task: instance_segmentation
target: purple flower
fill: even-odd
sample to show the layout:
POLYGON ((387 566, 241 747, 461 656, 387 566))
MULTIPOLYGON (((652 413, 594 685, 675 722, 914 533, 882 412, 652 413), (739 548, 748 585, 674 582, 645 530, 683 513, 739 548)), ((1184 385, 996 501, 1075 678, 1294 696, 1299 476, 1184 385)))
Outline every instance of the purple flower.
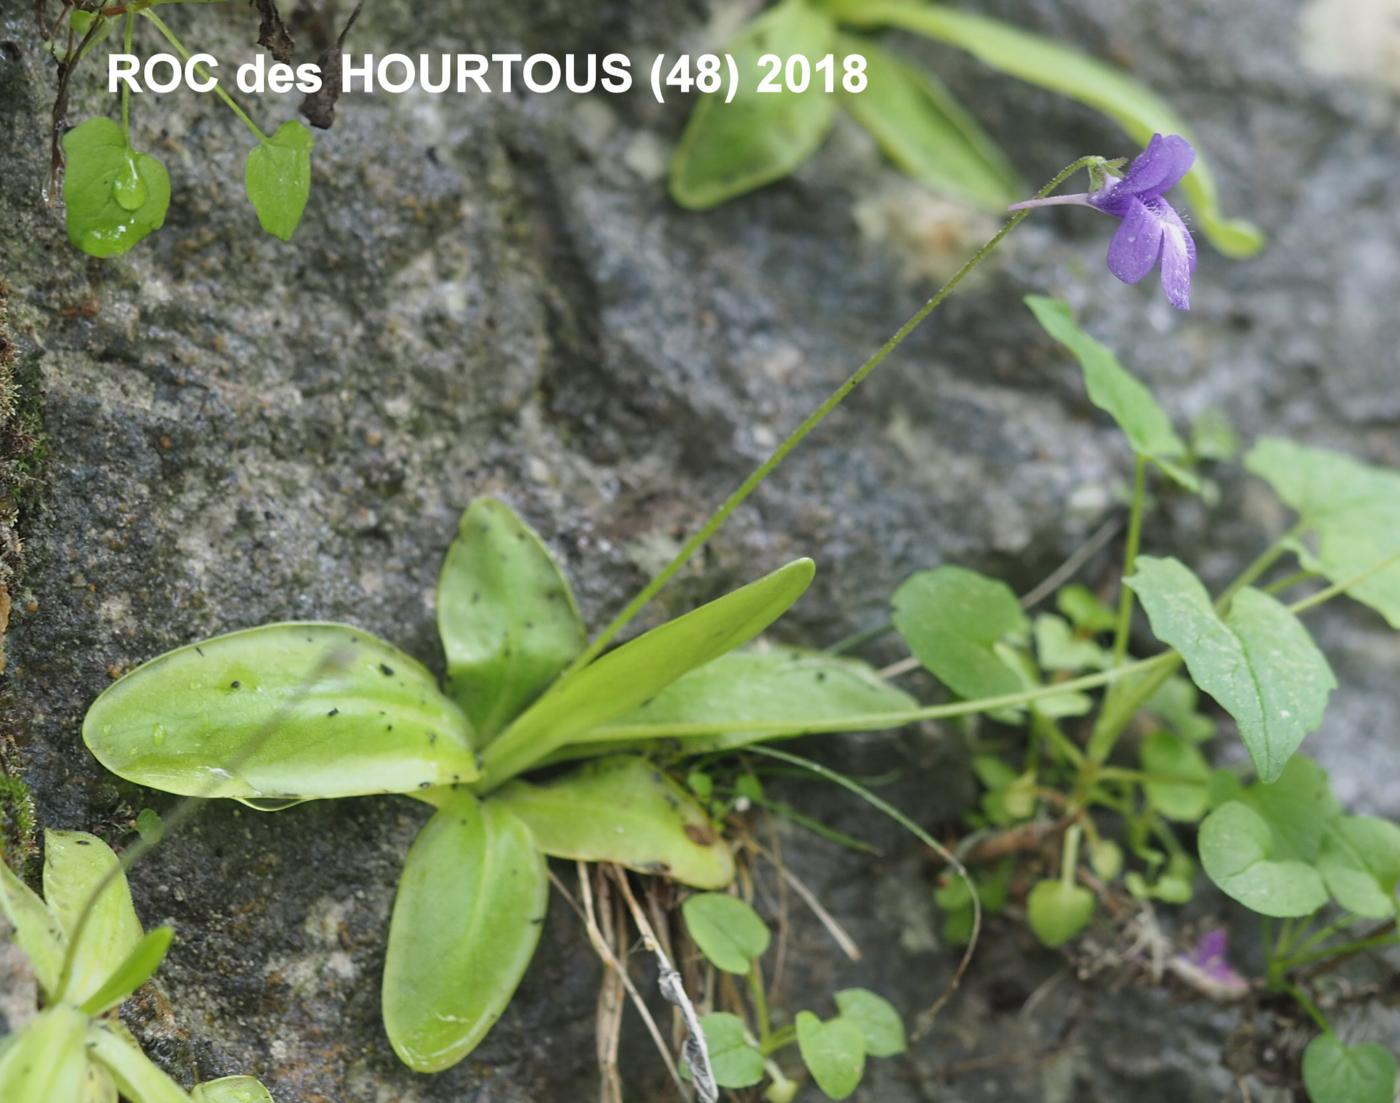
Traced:
POLYGON ((1248 992, 1250 983, 1230 966, 1227 957, 1228 941, 1227 934, 1222 928, 1203 933, 1189 953, 1179 955, 1172 961, 1173 971, 1184 980, 1215 995, 1237 998, 1248 992))
POLYGON ((1162 285, 1168 301, 1177 309, 1189 310, 1190 282, 1196 263, 1196 245, 1183 220, 1163 196, 1188 173, 1195 159, 1195 151, 1185 137, 1156 134, 1122 177, 1109 176, 1103 186, 1090 193, 1036 199, 1013 205, 1012 210, 1067 204, 1087 205, 1121 220, 1106 256, 1110 272, 1125 283, 1135 284, 1160 264, 1162 285))

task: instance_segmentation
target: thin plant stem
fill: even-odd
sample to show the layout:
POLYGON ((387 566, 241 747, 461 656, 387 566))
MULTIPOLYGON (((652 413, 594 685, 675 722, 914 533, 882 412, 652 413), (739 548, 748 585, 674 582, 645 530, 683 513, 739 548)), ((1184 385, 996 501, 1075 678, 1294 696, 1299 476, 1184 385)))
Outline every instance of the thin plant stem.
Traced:
MULTIPOLYGON (((714 535, 742 503, 754 492, 794 449, 931 314, 950 296, 964 280, 1028 215, 1029 211, 1018 211, 893 335, 791 432, 776 448, 740 485, 687 541, 673 558, 613 619, 565 671, 560 681, 593 661, 714 535)), ((1036 197, 1044 198, 1081 169, 1102 162, 1099 157, 1084 157, 1067 166, 1042 188, 1036 197)))
POLYGON ((750 963, 747 979, 754 1008, 760 1046, 765 1053, 770 1052, 769 1047, 772 1033, 770 1016, 761 968, 758 959, 753 959, 750 963))
POLYGON ((756 745, 748 748, 749 752, 776 759, 804 769, 853 793, 898 824, 941 857, 967 886, 973 905, 973 921, 967 944, 952 977, 934 1003, 920 1015, 914 1034, 916 1038, 925 1033, 938 1013, 957 990, 970 964, 979 940, 982 923, 982 907, 976 885, 962 861, 901 811, 850 778, 817 762, 769 746, 756 745))
POLYGON ((1332 585, 1288 606, 1289 611, 1296 615, 1306 612, 1346 592, 1377 574, 1400 562, 1400 551, 1381 559, 1366 569, 1347 579, 1332 585))
POLYGON ((1327 1034, 1333 1034, 1331 1026, 1313 1000, 1304 993, 1302 989, 1295 985, 1287 985, 1284 989, 1303 1009, 1322 1031, 1327 1034))
POLYGON ((709 723, 685 723, 601 726, 588 732, 587 737, 590 742, 711 736, 738 730, 757 736, 812 734, 885 730, 923 721, 945 719, 988 712, 1032 703, 1043 698, 1100 687, 1132 675, 1151 672, 1173 661, 1176 653, 1168 652, 1157 656, 1067 681, 988 698, 953 702, 910 710, 842 717, 830 720, 775 720, 731 722, 720 725, 709 723))
POLYGON ((1286 576, 1263 587, 1264 592, 1271 594, 1278 594, 1302 583, 1319 577, 1318 572, 1311 570, 1303 569, 1286 576))
POLYGON ((1308 531, 1309 525, 1305 522, 1299 522, 1258 556, 1222 593, 1215 603, 1218 611, 1226 611, 1232 599, 1239 591, 1252 584, 1261 577, 1284 555, 1288 552, 1295 541, 1308 531))
MULTIPOLYGON (((121 101, 122 127, 128 146, 130 146, 130 89, 128 81, 123 81, 121 89, 121 101)), ((124 23, 124 52, 129 55, 133 53, 134 14, 127 12, 124 23)))
POLYGON ((1140 545, 1142 526, 1146 502, 1146 481, 1147 461, 1141 456, 1136 456, 1133 490, 1125 547, 1123 572, 1120 582, 1119 608, 1112 652, 1114 666, 1121 665, 1126 658, 1134 603, 1134 593, 1125 580, 1133 574, 1140 545))
POLYGON ((1078 824, 1074 824, 1066 831, 1063 846, 1060 876, 1061 882, 1067 886, 1073 886, 1076 877, 1079 847, 1083 829, 1078 824))
MULTIPOLYGON (((267 141, 267 136, 235 100, 223 89, 222 84, 216 82, 212 90, 261 142, 267 141)), ((152 23, 186 62, 192 55, 165 22, 153 11, 148 8, 140 10, 140 15, 152 23)), ((199 65, 196 70, 206 79, 213 79, 206 67, 199 65)))

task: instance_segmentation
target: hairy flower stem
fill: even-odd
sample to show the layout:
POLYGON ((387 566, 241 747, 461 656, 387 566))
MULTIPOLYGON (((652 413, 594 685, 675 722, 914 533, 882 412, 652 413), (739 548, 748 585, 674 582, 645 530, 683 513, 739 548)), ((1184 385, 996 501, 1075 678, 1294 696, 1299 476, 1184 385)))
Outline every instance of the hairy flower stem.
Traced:
MULTIPOLYGON (((781 442, 768 458, 761 463, 687 541, 671 561, 631 600, 574 661, 561 677, 560 682, 595 659, 680 570, 715 534, 733 513, 767 478, 796 446, 809 434, 931 314, 940 306, 965 279, 1028 215, 1029 211, 1019 211, 1014 214, 914 315, 781 442)), ((1046 197, 1074 174, 1092 164, 1101 163, 1102 158, 1091 156, 1078 159, 1059 173, 1037 193, 1037 197, 1046 197)))
MULTIPOLYGON (((121 91, 121 101, 122 127, 128 146, 130 145, 130 85, 123 80, 121 91)), ((123 44, 125 53, 129 55, 133 52, 134 15, 128 13, 125 17, 124 35, 123 44)))

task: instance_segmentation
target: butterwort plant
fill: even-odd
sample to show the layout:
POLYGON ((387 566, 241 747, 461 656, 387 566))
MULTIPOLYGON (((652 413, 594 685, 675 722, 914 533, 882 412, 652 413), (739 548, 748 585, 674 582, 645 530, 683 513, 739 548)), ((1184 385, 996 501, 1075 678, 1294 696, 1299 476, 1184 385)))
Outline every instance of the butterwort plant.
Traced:
MULTIPOLYGON (((94 703, 84 723, 84 739, 103 765, 130 780, 178 794, 237 799, 257 809, 274 810, 312 799, 401 793, 435 809, 407 854, 390 924, 382 1007, 389 1038, 402 1060, 419 1071, 440 1071, 467 1056, 504 1011, 538 943, 549 891, 545 856, 614 863, 704 889, 722 889, 734 878, 734 857, 710 816, 685 788, 640 755, 614 752, 645 737, 655 723, 687 722, 758 697, 770 711, 800 702, 800 717, 863 714, 906 705, 907 696, 870 675, 864 664, 787 650, 739 651, 802 594, 813 576, 812 562, 802 559, 580 666, 586 636, 567 582, 541 540, 502 502, 482 498, 467 510, 445 560, 437 591, 437 614, 448 674, 443 686, 411 656, 352 626, 287 622, 220 636, 165 654, 119 680, 94 703), (533 767, 581 756, 588 761, 544 780, 522 778, 533 767)), ((712 738, 692 741, 696 753, 743 743, 743 734, 711 723, 712 738)))
MULTIPOLYGON (((1030 212, 1022 209, 764 460, 625 607, 589 643, 563 574, 537 536, 501 502, 480 500, 467 509, 438 579, 437 618, 448 676, 443 686, 414 658, 351 625, 280 623, 215 637, 162 655, 122 678, 96 700, 84 721, 84 740, 103 765, 131 781, 178 794, 232 798, 266 811, 308 800, 390 794, 414 797, 435 809, 408 853, 391 920, 383 986, 384 1020, 391 1043, 404 1061, 421 1072, 448 1068, 477 1046, 508 1004, 538 941, 547 898, 545 856, 609 862, 713 891, 733 878, 733 856, 703 808, 645 755, 660 748, 673 757, 717 752, 802 733, 884 729, 1055 699, 1136 676, 1166 659, 1117 665, 1061 686, 1030 678, 980 698, 925 706, 854 660, 789 649, 744 649, 803 593, 815 569, 805 558, 616 647, 619 635, 787 456, 938 307, 1030 212), (584 764, 543 778, 535 771, 578 759, 584 764)), ((1078 171, 1103 172, 1106 159, 1086 156, 1056 175, 1039 194, 1046 197, 1078 171)))
POLYGON ((257 1079, 235 1075, 201 1083, 188 1093, 150 1060, 117 1015, 121 1005, 155 975, 172 941, 172 928, 162 926, 145 933, 135 911, 125 875, 117 855, 98 837, 81 832, 52 830, 45 832, 42 898, 0 861, 0 912, 13 930, 12 938, 27 959, 44 1005, 33 1018, 0 1041, 0 1099, 18 1103, 116 1103, 119 1097, 132 1103, 273 1103, 272 1097, 257 1079))

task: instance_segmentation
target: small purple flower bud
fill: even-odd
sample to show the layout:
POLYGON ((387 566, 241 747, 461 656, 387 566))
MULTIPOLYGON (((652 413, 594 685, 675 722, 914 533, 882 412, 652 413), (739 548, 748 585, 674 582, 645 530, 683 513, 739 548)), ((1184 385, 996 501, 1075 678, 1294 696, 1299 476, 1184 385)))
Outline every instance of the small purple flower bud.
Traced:
POLYGON ((1195 151, 1185 137, 1156 134, 1122 177, 1110 177, 1102 187, 1090 193, 1052 197, 1012 205, 1013 210, 1062 204, 1087 205, 1119 219, 1121 223, 1111 242, 1107 257, 1108 270, 1125 283, 1135 284, 1160 264, 1162 285, 1169 303, 1181 310, 1189 309, 1191 277, 1195 270, 1197 255, 1195 243, 1183 220, 1163 196, 1188 173, 1195 159, 1195 151))

